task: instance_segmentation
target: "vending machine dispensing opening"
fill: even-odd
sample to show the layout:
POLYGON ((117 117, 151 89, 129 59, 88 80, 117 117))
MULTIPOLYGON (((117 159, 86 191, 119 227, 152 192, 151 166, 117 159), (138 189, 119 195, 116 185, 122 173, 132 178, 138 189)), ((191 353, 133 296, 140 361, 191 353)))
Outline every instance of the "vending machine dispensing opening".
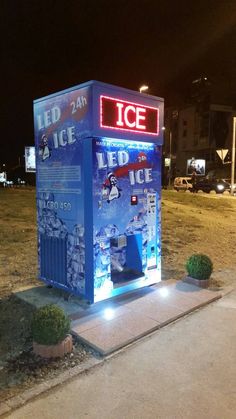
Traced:
POLYGON ((161 225, 160 215, 161 183, 161 156, 162 132, 159 128, 163 123, 163 99, 93 81, 38 100, 34 102, 34 112, 36 156, 38 236, 39 266, 39 278, 46 283, 84 297, 92 303, 123 293, 161 281, 161 247, 160 243, 161 225))
POLYGON ((142 272, 142 234, 137 234, 135 235, 120 235, 115 238, 111 239, 111 279, 115 288, 131 283, 136 280, 137 281, 140 277, 144 276, 144 272, 142 272))

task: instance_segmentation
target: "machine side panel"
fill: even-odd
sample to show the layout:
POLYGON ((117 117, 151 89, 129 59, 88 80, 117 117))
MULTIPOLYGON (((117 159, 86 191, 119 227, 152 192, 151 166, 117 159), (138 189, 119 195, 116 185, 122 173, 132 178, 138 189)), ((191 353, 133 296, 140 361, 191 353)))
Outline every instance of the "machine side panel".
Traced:
POLYGON ((76 294, 85 294, 85 245, 84 222, 84 174, 83 169, 84 161, 83 136, 88 134, 90 93, 88 88, 69 91, 64 94, 56 95, 34 103, 34 112, 36 159, 37 205, 38 233, 39 268, 39 278, 48 283, 76 294))

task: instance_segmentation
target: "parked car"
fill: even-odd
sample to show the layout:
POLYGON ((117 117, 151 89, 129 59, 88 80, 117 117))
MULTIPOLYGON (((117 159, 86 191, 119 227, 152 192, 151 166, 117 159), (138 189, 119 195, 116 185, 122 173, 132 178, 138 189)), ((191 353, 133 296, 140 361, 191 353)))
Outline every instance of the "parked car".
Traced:
POLYGON ((217 193, 222 193, 225 191, 230 191, 230 184, 223 179, 212 178, 208 178, 207 177, 197 180, 196 184, 195 185, 195 190, 197 191, 201 190, 208 193, 212 191, 214 191, 217 193))
POLYGON ((174 189, 178 191, 182 190, 187 191, 185 190, 190 190, 191 192, 192 188, 191 177, 176 177, 174 180, 174 189))
MULTIPOLYGON (((225 180, 228 184, 229 182, 230 188, 230 192, 231 190, 231 179, 227 178, 229 179, 224 179, 224 182, 225 180)), ((236 183, 233 183, 233 192, 235 196, 236 193, 236 183)))

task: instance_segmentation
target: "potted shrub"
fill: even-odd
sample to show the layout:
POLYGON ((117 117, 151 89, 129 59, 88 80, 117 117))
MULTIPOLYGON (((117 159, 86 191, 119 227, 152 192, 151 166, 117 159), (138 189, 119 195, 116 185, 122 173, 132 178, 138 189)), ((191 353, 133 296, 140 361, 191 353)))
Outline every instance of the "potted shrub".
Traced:
POLYGON ((198 286, 203 288, 207 288, 209 285, 209 279, 213 270, 213 264, 211 260, 207 255, 203 254, 193 254, 193 255, 189 257, 185 265, 188 275, 184 280, 186 282, 191 283, 198 286))
POLYGON ((70 322, 69 318, 65 315, 64 311, 56 305, 50 304, 40 308, 35 312, 32 323, 33 347, 34 353, 42 357, 46 358, 59 357, 63 357, 66 353, 70 353, 73 348, 72 337, 69 333, 70 329, 70 322))

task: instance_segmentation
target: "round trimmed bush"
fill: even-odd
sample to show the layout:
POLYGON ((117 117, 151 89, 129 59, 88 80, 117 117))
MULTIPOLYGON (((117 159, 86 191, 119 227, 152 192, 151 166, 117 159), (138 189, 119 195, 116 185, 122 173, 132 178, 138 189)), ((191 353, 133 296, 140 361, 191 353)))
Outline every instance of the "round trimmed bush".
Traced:
POLYGON ((201 254, 192 254, 194 255, 190 256, 186 263, 186 269, 188 273, 188 275, 192 277, 193 278, 201 280, 208 279, 209 279, 210 276, 213 270, 213 264, 211 260, 207 255, 201 254))
POLYGON ((32 330, 33 340, 39 344, 46 345, 54 345, 62 341, 70 331, 70 322, 69 318, 65 315, 64 311, 56 305, 51 304, 40 308, 35 312, 32 323, 32 330))

